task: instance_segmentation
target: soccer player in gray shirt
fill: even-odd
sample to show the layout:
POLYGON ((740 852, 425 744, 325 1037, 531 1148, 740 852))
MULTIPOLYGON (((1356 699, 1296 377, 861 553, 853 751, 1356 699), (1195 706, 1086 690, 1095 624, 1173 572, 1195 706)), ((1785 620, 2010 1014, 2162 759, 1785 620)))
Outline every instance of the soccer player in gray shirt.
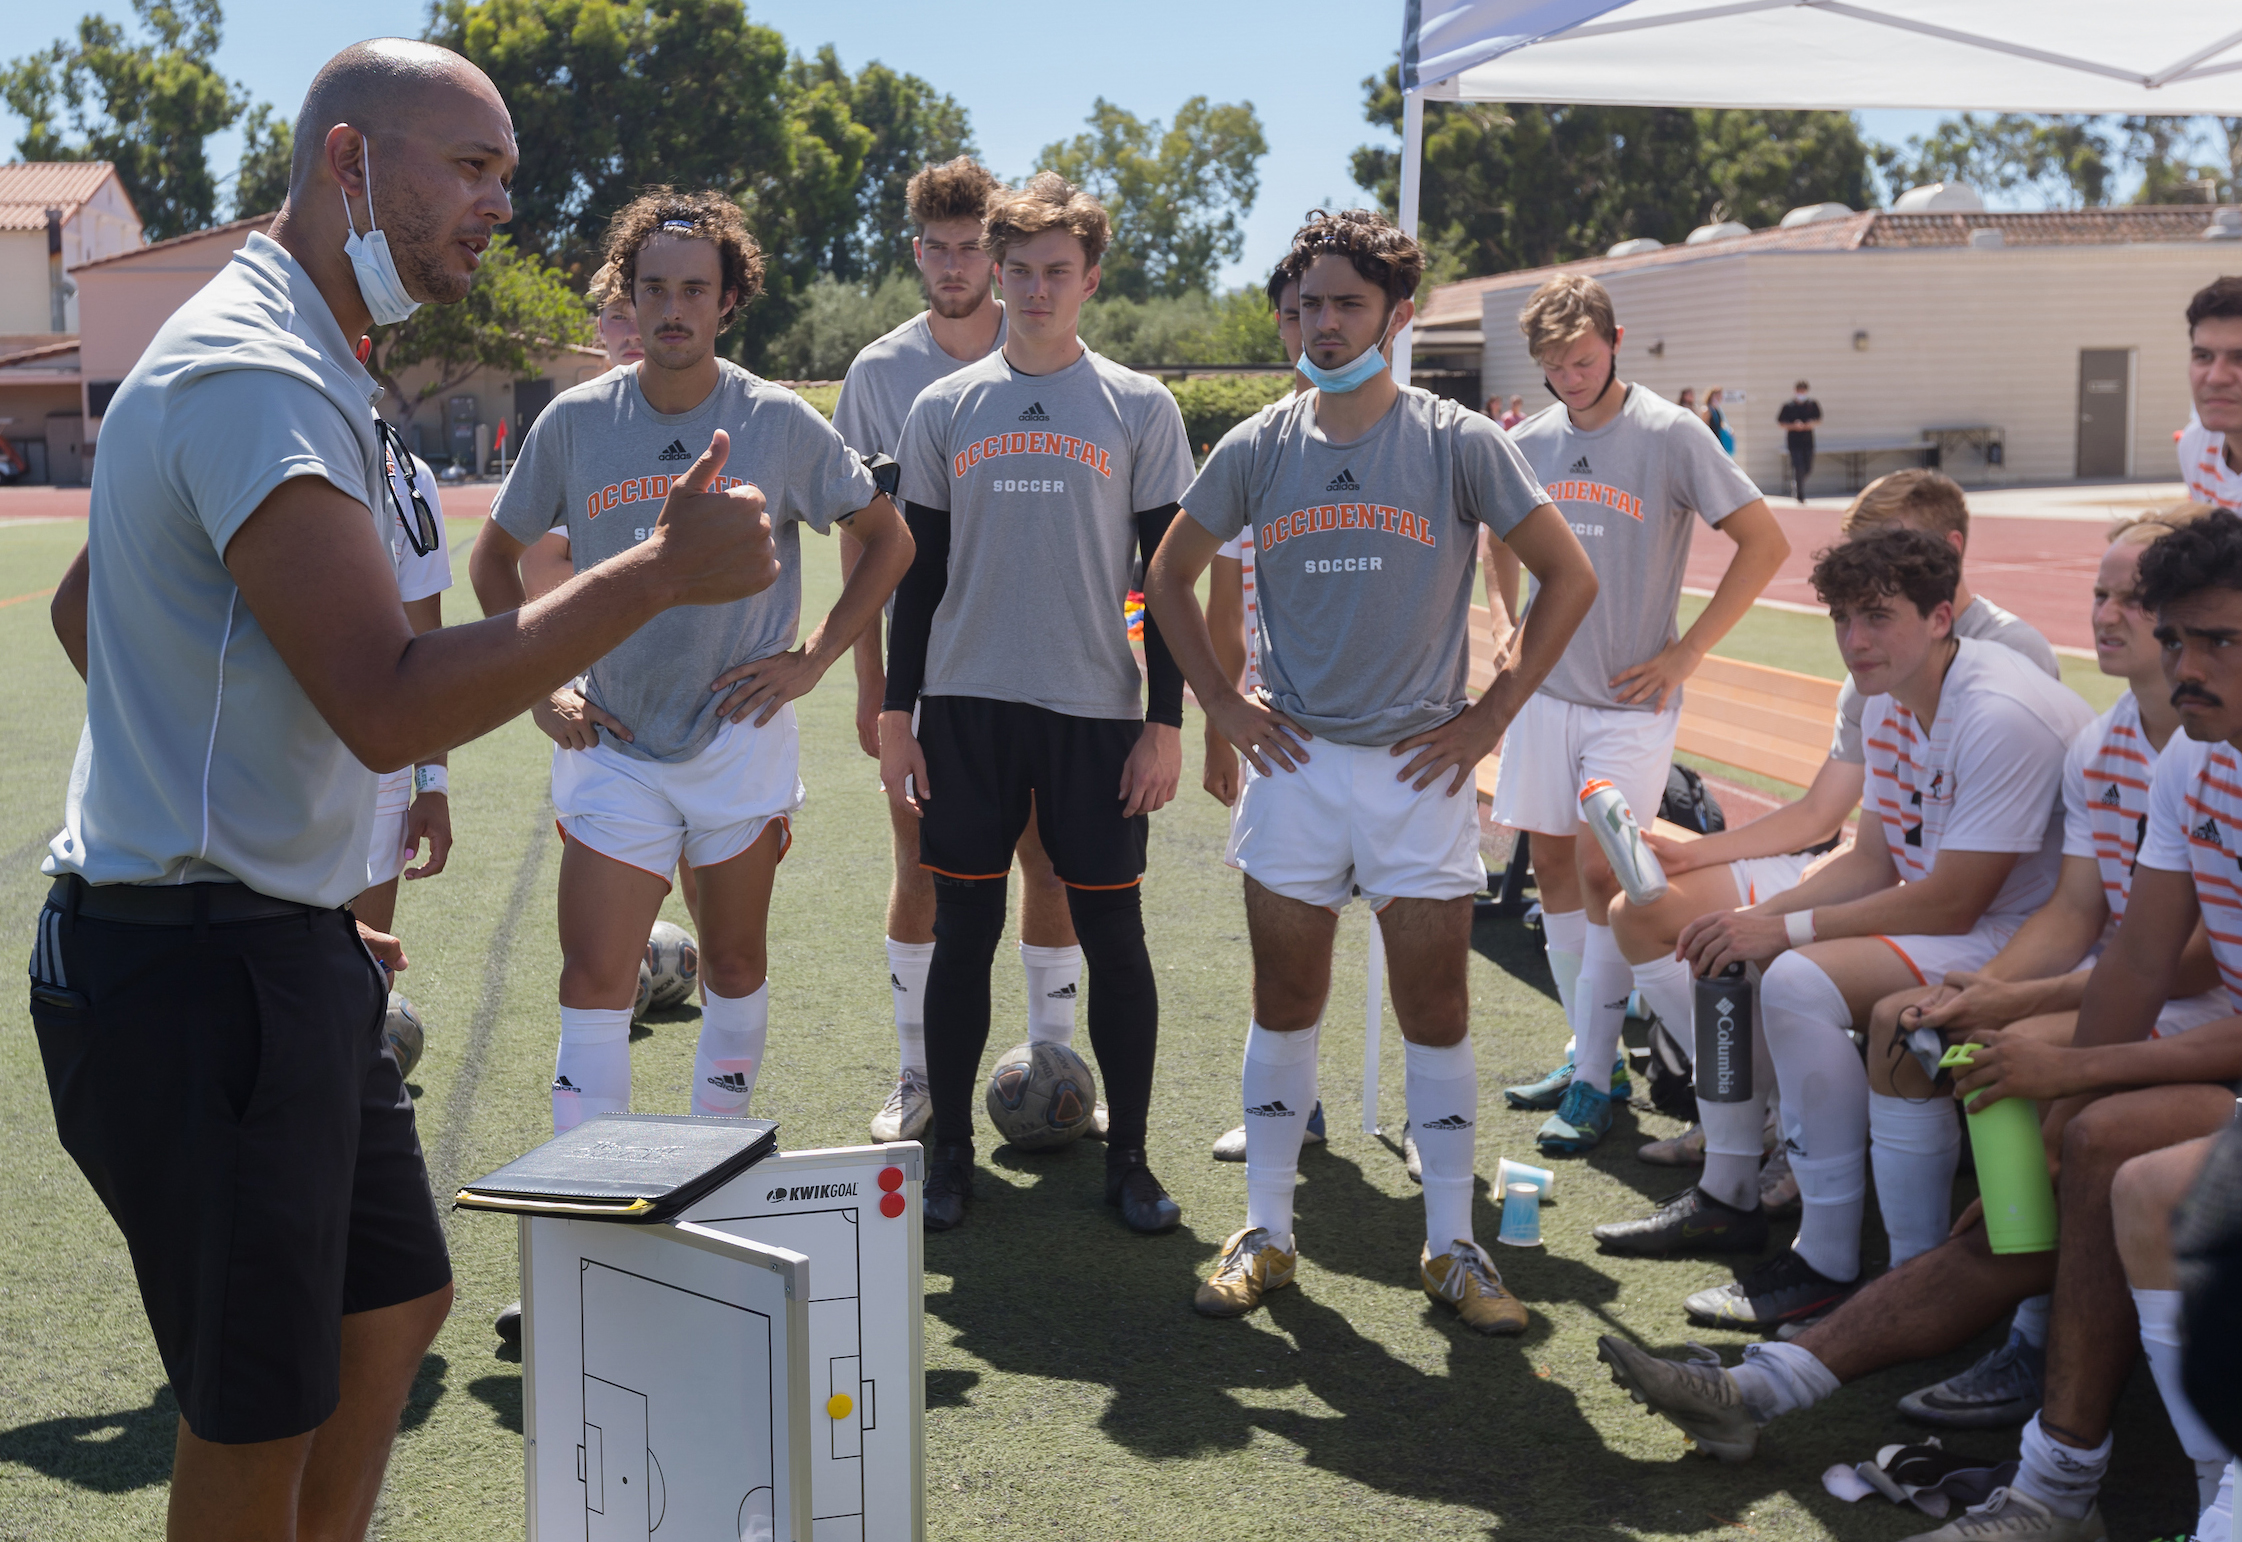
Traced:
POLYGON ((1338 914, 1358 888, 1379 916, 1405 1046, 1408 1114, 1422 1163, 1427 1237, 1418 1262, 1422 1288, 1481 1333, 1521 1333, 1528 1317, 1473 1236, 1471 1212, 1478 1091, 1466 985, 1472 895, 1484 885, 1472 772, 1558 657, 1595 598, 1596 578, 1578 539, 1491 419, 1393 380, 1380 349, 1409 319, 1424 260, 1419 246, 1375 213, 1316 214, 1294 237, 1284 270, 1298 277, 1306 391, 1232 429, 1206 462, 1148 575, 1147 597, 1212 723, 1247 759, 1227 859, 1242 871, 1254 963, 1254 1008, 1243 1068, 1248 1214, 1194 1300, 1203 1314, 1240 1316, 1294 1277, 1293 1194, 1306 1114, 1316 1103, 1316 1051, 1338 914), (1475 703, 1467 697, 1467 626, 1482 528, 1510 544, 1544 588, 1525 625, 1520 656, 1475 703), (1222 664, 1194 595, 1197 579, 1222 545, 1249 524, 1255 528, 1260 686, 1248 700, 1222 664))
POLYGON ((1150 704, 1143 703, 1123 612, 1134 552, 1152 553, 1193 471, 1180 411, 1164 385, 1089 352, 1075 334, 1081 304, 1094 292, 1111 225, 1102 207, 1063 179, 1047 172, 990 205, 982 235, 1004 284, 1009 332, 1002 350, 931 385, 914 402, 897 459, 918 555, 898 594, 880 731, 884 787, 920 819, 920 863, 934 874, 937 917, 924 1023, 933 1109, 930 1172, 923 1194, 926 1226, 940 1231, 961 1222, 971 1190, 973 1094, 989 1023, 988 974, 1005 917, 1005 885, 1020 832, 1032 816, 1062 882, 1089 972, 1089 1031, 1110 1109, 1106 1197, 1138 1232, 1171 1230, 1181 1213, 1149 1170, 1144 1150, 1159 1021, 1157 995, 1143 934, 1140 888, 1150 813, 1172 800, 1181 773, 1181 679, 1155 625, 1144 628, 1150 704))
POLYGON ((519 559, 530 544, 564 521, 579 572, 646 538, 645 513, 688 457, 687 441, 721 429, 730 439, 724 478, 765 487, 783 573, 769 592, 733 605, 675 612, 649 623, 592 666, 585 695, 607 714, 595 746, 553 751, 553 804, 567 842, 560 874, 561 1030, 552 1095, 556 1134, 594 1113, 629 1108, 628 1030, 641 956, 680 855, 698 871, 704 1011, 690 1107, 695 1114, 740 1116, 748 1108, 768 1033, 766 926, 771 890, 802 795, 792 700, 808 692, 872 619, 910 560, 909 533, 862 463, 805 401, 715 357, 716 339, 760 289, 761 255, 727 195, 659 190, 615 215, 606 255, 634 298, 646 358, 562 394, 539 417, 477 543, 470 572, 486 611, 505 610, 522 596, 519 559), (799 523, 854 526, 867 552, 824 623, 795 648, 800 602, 799 523))
MULTIPOLYGON (((865 347, 850 365, 833 419, 843 439, 865 456, 897 453, 909 409, 922 390, 1000 347, 1005 338, 1005 307, 992 291, 995 268, 981 241, 983 212, 1002 184, 969 156, 923 168, 907 184, 908 207, 917 229, 912 252, 926 289, 928 309, 865 347)), ((931 876, 919 864, 918 820, 906 807, 891 804, 894 867, 886 915, 886 951, 899 1047, 898 1079, 870 1126, 874 1141, 920 1139, 930 1118, 924 1035, 925 986, 933 952, 935 899, 931 876)), ((1019 950, 1027 987, 1027 1040, 1072 1044, 1082 957, 1060 884, 1030 820, 1015 849, 1022 877, 1019 950)), ((868 756, 878 759, 877 719, 887 683, 879 624, 873 624, 855 646, 859 741, 868 756)), ((859 549, 846 532, 840 537, 843 573, 851 572, 859 549)))

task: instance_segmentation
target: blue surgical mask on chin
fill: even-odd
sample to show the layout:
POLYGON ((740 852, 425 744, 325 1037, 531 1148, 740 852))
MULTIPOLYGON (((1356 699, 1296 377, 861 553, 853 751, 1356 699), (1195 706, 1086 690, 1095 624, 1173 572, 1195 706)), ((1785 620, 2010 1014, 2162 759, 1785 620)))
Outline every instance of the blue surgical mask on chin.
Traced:
POLYGON ((1315 364, 1309 351, 1303 350, 1296 367, 1317 390, 1329 394, 1344 394, 1354 391, 1391 366, 1381 351, 1386 337, 1381 337, 1378 343, 1366 349, 1352 361, 1335 369, 1323 369, 1315 364))
POLYGON ((345 245, 362 297, 375 324, 399 324, 416 311, 421 303, 409 296, 397 271, 384 234, 375 222, 369 140, 361 140, 365 166, 370 228, 364 235, 358 234, 345 192, 346 221, 351 231, 345 245))

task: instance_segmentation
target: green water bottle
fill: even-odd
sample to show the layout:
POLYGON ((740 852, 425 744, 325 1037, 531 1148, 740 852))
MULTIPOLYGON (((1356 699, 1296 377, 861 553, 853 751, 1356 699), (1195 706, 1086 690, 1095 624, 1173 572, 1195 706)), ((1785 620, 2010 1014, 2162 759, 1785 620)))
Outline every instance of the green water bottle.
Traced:
MULTIPOLYGON (((2057 1213, 2036 1104, 2031 1099, 2009 1097, 1981 1108, 1967 1105, 1970 1134, 1990 1248, 1996 1255, 2052 1251, 2057 1241, 2057 1213)), ((1943 1070, 1971 1064, 1976 1044, 1963 1044, 1950 1047, 1938 1063, 1943 1070)))

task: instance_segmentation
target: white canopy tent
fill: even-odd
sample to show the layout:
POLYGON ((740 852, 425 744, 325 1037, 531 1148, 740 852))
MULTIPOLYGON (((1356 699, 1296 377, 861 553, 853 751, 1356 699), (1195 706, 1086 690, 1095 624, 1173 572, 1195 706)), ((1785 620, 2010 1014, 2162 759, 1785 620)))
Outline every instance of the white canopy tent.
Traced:
MULTIPOLYGON (((1400 211, 1402 226, 1413 234, 1418 224, 1424 102, 1428 99, 1775 109, 1916 108, 2045 113, 2192 114, 2242 111, 2242 11, 2228 0, 2138 0, 2116 9, 2086 0, 1500 0, 1406 0, 1400 74, 1405 95, 1400 211)), ((1406 331, 1395 344, 1396 377, 1407 380, 1411 337, 1406 331)))

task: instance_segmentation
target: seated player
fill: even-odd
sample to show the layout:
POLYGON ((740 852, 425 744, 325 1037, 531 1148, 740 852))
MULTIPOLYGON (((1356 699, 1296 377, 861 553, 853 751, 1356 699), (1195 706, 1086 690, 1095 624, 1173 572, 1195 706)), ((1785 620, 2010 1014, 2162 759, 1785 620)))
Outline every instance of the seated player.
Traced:
POLYGON ((1614 1336, 1598 1341, 1617 1382, 1724 1460, 1746 1460, 1756 1448, 1759 1428, 1781 1414, 1812 1406, 1860 1375, 1958 1349, 2015 1304, 2052 1286, 2045 1407, 2025 1426, 2019 1476, 1984 1505, 1912 1542, 1949 1542, 1993 1536, 2091 1542, 2105 1534, 2093 1501, 2111 1452, 2110 1421, 2139 1344, 2114 1230, 2112 1185, 2131 1158, 2219 1130, 2234 1117, 2233 1079, 2242 1075, 2242 1015, 2160 1038, 2154 1031, 2170 1000, 2192 989, 2187 960, 2199 922, 2231 1007, 2242 1007, 2242 910, 2231 875, 2242 827, 2242 665, 2231 642, 2242 635, 2242 520, 2221 511, 2152 542, 2138 563, 2140 604, 2156 613, 2167 681, 2187 740, 2172 739, 2156 764, 2124 917, 2095 966, 2081 1000, 2073 1045, 1983 1028, 1968 1035, 1983 1046, 1952 1084, 1955 1098, 2018 1096, 2039 1100, 2057 1191, 2060 1246, 2052 1253, 1992 1254, 1974 1208, 1948 1241, 1884 1274, 1792 1342, 1750 1345, 1740 1366, 1723 1370, 1714 1358, 1661 1360, 1614 1336))
MULTIPOLYGON (((1831 841, 1860 800, 1865 781, 1861 718, 1865 699, 1849 676, 1841 684, 1831 750, 1804 796, 1746 824, 1692 841, 1645 833, 1669 880, 1668 892, 1654 906, 1635 908, 1623 895, 1611 902, 1611 927, 1643 998, 1686 1052, 1691 1043, 1689 974, 1673 950, 1681 929, 1699 915, 1760 902, 1796 884, 1820 844, 1831 841)), ((1657 1165, 1705 1165, 1700 1187, 1748 1213, 1755 1190, 1770 1210, 1796 1205, 1787 1159, 1779 1146, 1761 1171, 1763 1115, 1775 1090, 1770 1077, 1754 1078, 1752 1098, 1737 1104, 1699 1104, 1712 1129, 1696 1125, 1679 1137, 1646 1145, 1638 1154, 1657 1165)), ((1967 567, 1968 510, 1962 488, 1940 472, 1909 469, 1875 479, 1857 496, 1840 525, 1844 539, 1893 527, 1923 530, 1951 545, 1967 567)), ((2056 654, 2038 630, 1968 589, 1966 575, 1956 581, 1954 636, 2008 645, 2052 678, 2061 678, 2056 654)), ((1697 1250, 1756 1250, 1755 1228, 1715 1215, 1687 1228, 1697 1250)), ((1606 1243, 1629 1252, 1669 1252, 1680 1231, 1662 1211, 1606 1243)))
POLYGON ((1566 518, 1596 567, 1602 597, 1566 653, 1521 712, 1499 763, 1491 817, 1498 825, 1529 832, 1550 967, 1576 1041, 1569 1061, 1536 1083, 1505 1089, 1511 1106, 1553 1111, 1536 1136, 1544 1153, 1578 1154, 1600 1143, 1625 1092, 1620 1042, 1631 977, 1607 921, 1618 884, 1580 818, 1579 793, 1591 778, 1610 781, 1645 822, 1658 805, 1672 759, 1684 681, 1750 607, 1790 553, 1787 540, 1765 501, 1700 419, 1647 389, 1617 380, 1622 334, 1608 293, 1593 278, 1565 273, 1538 288, 1519 315, 1520 331, 1556 402, 1510 432, 1547 494, 1566 518), (1693 531, 1701 519, 1735 547, 1711 599, 1684 635, 1677 627, 1680 592, 1693 531))
MULTIPOLYGON (((1861 839, 1798 885, 1746 908, 1700 916, 1683 928, 1677 948, 1699 974, 1714 975, 1734 961, 1765 965, 1758 998, 1769 1056, 1781 1087, 1784 1132, 1804 1211, 1795 1244, 1739 1281, 1691 1296, 1688 1313, 1707 1324, 1770 1327, 1827 1309, 1857 1279, 1865 1184, 1868 1088, 1850 1031, 1893 991, 1985 964, 2053 892, 2062 836, 2059 790, 2064 750, 2092 715, 2083 701, 2005 647, 1951 636, 1960 558, 1951 546, 1917 530, 1893 528, 1825 550, 1812 571, 1849 671, 1868 702, 1864 718, 1870 784, 1861 839)), ((1699 1187, 1674 1203, 1713 1217, 1726 1205, 1699 1187)))
POLYGON ((1155 551, 1192 476, 1188 441, 1175 397, 1156 381, 1088 351, 1075 332, 1082 305, 1095 291, 1112 227, 1101 205, 1062 178, 1047 172, 989 204, 981 237, 1003 285, 1008 333, 1000 349, 924 388, 909 413, 897 459, 918 555, 896 598, 880 733, 887 796, 920 818, 920 863, 934 875, 936 912, 924 1018, 932 1126, 922 1217, 931 1231, 960 1225, 973 1187, 973 1113, 990 1020, 990 970, 1006 917, 1006 884, 1019 838, 1031 816, 1061 881, 1088 972, 1088 1029, 1109 1111, 1105 1196, 1133 1231, 1170 1231, 1181 1213, 1151 1171, 1145 1151, 1158 1036, 1158 993, 1143 932, 1141 885, 1151 812, 1172 801, 1181 772, 1182 681, 1154 622, 1143 628, 1148 702, 1123 615, 1135 554, 1155 551))
POLYGON ((1193 1303, 1206 1315, 1240 1316, 1296 1275, 1292 1204, 1305 1113, 1316 1104, 1316 1057, 1338 913, 1357 888, 1371 901, 1384 938, 1406 1057, 1408 1111, 1421 1159, 1427 1234, 1417 1268, 1422 1288, 1481 1333, 1522 1333, 1528 1317, 1474 1237, 1471 1214, 1478 1093, 1466 984, 1473 895, 1484 885, 1472 775, 1588 612, 1597 588, 1587 555, 1500 430, 1483 416, 1393 380, 1381 347, 1409 319, 1424 260, 1418 245, 1375 213, 1317 214, 1295 234, 1284 268, 1298 279, 1307 391, 1235 427, 1210 456, 1150 570, 1146 594, 1212 723, 1247 759, 1227 856, 1242 873, 1254 965, 1254 1013, 1243 1060, 1247 1214, 1193 1303), (1545 587, 1526 624, 1519 664, 1469 701, 1467 624, 1482 526, 1508 541, 1545 587), (1255 532, 1260 688, 1249 702, 1224 672, 1195 599, 1196 581, 1223 543, 1249 527, 1255 532))
POLYGON ((633 297, 646 351, 642 362, 562 393, 538 419, 479 539, 470 574, 489 614, 523 602, 518 562, 527 545, 565 522, 578 574, 645 538, 651 523, 632 506, 654 507, 673 478, 763 480, 783 571, 769 592, 727 606, 681 609, 657 618, 592 667, 584 695, 606 717, 592 748, 554 750, 553 801, 566 845, 559 879, 561 1036, 552 1091, 555 1131, 630 1105, 629 1020, 644 943, 680 858, 696 868, 701 890, 699 952, 704 1011, 690 1107, 695 1114, 742 1116, 749 1106, 768 1031, 765 935, 771 889, 802 794, 792 699, 808 692, 869 621, 911 559, 908 532, 861 462, 806 402, 716 357, 715 341, 760 290, 761 255, 729 197, 662 189, 629 203, 610 226, 607 258, 633 297), (868 551, 829 615, 798 649, 799 525, 851 527, 868 551), (688 446, 714 436, 697 462, 688 446))

